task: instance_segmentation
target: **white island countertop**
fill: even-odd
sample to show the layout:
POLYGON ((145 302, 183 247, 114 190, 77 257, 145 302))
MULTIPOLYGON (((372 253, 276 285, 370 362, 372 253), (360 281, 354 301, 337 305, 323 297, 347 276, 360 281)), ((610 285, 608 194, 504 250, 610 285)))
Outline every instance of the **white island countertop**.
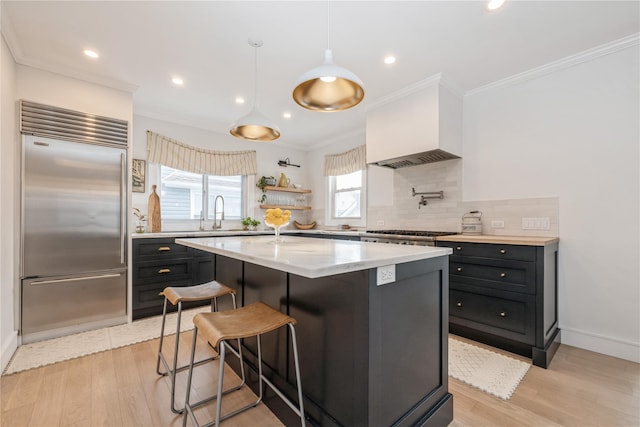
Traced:
POLYGON ((426 259, 449 255, 453 249, 441 247, 415 246, 397 245, 367 242, 312 238, 293 236, 284 236, 284 241, 276 244, 274 235, 266 236, 249 236, 194 238, 176 239, 176 243, 217 254, 309 278, 315 278, 426 259))

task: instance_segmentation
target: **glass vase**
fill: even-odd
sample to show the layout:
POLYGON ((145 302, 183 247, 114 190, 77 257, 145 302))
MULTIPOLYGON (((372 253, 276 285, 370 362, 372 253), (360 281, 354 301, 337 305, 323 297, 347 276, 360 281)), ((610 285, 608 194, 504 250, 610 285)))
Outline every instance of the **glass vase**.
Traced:
POLYGON ((289 222, 288 221, 284 223, 280 224, 274 224, 265 219, 265 224, 270 227, 274 229, 275 235, 275 243, 281 243, 285 240, 280 236, 280 228, 285 226, 289 224, 289 222))

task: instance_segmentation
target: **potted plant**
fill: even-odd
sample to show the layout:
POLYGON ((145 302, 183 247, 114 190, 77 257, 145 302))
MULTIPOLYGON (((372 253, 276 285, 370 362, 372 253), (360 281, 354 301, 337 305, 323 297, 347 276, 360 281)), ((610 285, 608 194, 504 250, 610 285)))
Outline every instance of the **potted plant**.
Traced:
POLYGON ((247 218, 242 218, 241 222, 243 227, 243 230, 248 230, 252 223, 253 219, 250 217, 245 217, 247 218))
POLYGON ((140 210, 137 208, 133 208, 133 212, 134 216, 136 216, 137 220, 136 221, 135 232, 138 233, 144 233, 145 231, 145 227, 144 223, 146 220, 146 215, 142 214, 140 210))
POLYGON ((251 224, 253 231, 257 231, 257 228, 258 226, 261 222, 255 219, 251 219, 251 224))
POLYGON ((258 199, 259 203, 265 203, 267 198, 265 187, 268 186, 275 186, 276 182, 276 181, 275 177, 271 176, 267 177, 268 176, 262 176, 258 182, 256 183, 256 187, 260 188, 262 190, 262 194, 259 200, 258 199))

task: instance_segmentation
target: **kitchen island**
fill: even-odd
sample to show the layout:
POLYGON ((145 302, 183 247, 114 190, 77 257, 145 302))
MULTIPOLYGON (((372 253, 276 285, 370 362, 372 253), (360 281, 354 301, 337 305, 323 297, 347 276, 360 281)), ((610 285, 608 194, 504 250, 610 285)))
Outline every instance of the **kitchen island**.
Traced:
MULTIPOLYGON (((255 236, 176 239, 176 243, 215 254, 215 279, 237 290, 240 305, 262 301, 296 318, 305 411, 312 425, 333 426, 406 426, 415 425, 446 426, 453 418, 453 398, 448 392, 448 259, 451 249, 419 246, 386 245, 377 243, 285 236, 283 242, 277 244, 271 236, 255 236)), ((291 373, 292 357, 285 330, 263 337, 263 354, 267 375, 295 401, 295 378, 291 373)), ((267 394, 265 402, 286 425, 296 425, 296 417, 287 406, 267 394)), ((255 340, 245 340, 242 346, 255 368, 255 340)), ((255 388, 256 375, 252 373, 249 383, 255 388)), ((238 371, 234 358, 228 358, 229 364, 238 371)))

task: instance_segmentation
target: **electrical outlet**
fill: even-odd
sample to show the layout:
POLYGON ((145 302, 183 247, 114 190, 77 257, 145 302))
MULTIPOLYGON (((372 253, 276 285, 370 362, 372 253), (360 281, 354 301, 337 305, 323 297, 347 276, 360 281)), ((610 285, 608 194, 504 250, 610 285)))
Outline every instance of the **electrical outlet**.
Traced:
POLYGON ((378 286, 390 283, 395 282, 396 278, 395 277, 395 265, 386 265, 388 266, 377 267, 377 284, 378 286))
POLYGON ((505 225, 504 220, 492 220, 491 223, 491 227, 494 228, 504 228, 505 225))
POLYGON ((530 218, 522 218, 522 230, 550 230, 550 217, 532 217, 530 218))
POLYGON ((377 220, 376 223, 377 226, 383 226, 385 225, 385 221, 383 220, 377 220))

